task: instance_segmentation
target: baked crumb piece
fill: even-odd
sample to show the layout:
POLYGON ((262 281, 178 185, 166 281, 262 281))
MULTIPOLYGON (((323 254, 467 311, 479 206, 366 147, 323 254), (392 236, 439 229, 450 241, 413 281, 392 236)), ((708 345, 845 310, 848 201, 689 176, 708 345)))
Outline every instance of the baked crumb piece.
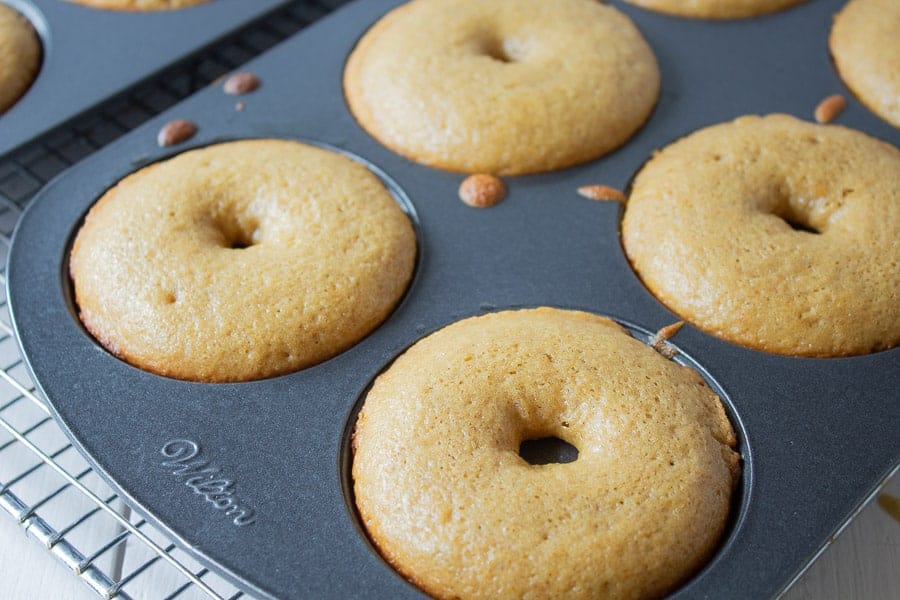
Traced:
POLYGON ((589 199, 601 201, 615 201, 625 203, 627 199, 624 193, 617 189, 603 185, 586 185, 578 188, 578 194, 589 199))
POLYGON ((229 76, 223 85, 223 89, 226 94, 235 95, 239 95, 249 93, 259 88, 261 81, 255 74, 248 72, 240 72, 229 76))
POLYGON ((506 186, 502 180, 494 175, 486 174, 474 174, 466 178, 461 184, 459 190, 459 197, 467 205, 478 208, 485 208, 493 206, 503 200, 507 192, 506 186))
POLYGON ((165 147, 175 145, 185 141, 195 135, 197 131, 197 125, 190 120, 182 119, 176 119, 165 124, 160 130, 157 137, 157 142, 160 147, 165 147))
POLYGON ((662 328, 658 330, 649 343, 655 350, 665 357, 670 359, 676 354, 676 349, 666 343, 670 338, 674 337, 684 325, 685 321, 678 321, 662 328))
POLYGON ((817 106, 814 112, 814 116, 816 121, 823 124, 830 123, 840 115, 845 110, 847 103, 846 99, 840 94, 834 94, 822 100, 817 106))

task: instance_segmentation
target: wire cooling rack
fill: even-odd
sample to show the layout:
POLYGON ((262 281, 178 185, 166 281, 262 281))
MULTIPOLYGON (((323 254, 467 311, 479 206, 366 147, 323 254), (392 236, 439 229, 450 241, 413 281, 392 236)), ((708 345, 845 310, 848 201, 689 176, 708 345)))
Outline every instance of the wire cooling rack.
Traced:
POLYGON ((11 327, 6 296, 5 266, 12 232, 24 208, 44 184, 71 165, 336 8, 347 0, 296 1, 210 50, 18 150, 0 159, 0 339, 0 520, 7 515, 103 598, 239 598, 245 595, 183 553, 166 536, 135 515, 81 457, 56 424, 29 377, 11 327))

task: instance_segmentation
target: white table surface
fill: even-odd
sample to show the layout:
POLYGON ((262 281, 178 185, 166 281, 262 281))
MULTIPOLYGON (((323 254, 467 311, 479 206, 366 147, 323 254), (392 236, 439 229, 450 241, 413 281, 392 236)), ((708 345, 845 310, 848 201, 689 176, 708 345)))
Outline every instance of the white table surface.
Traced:
MULTIPOLYGON (((900 523, 892 518, 873 501, 863 511, 787 594, 784 600, 900 600, 900 523)), ((4 514, 0 514, 0 600, 89 600, 97 597, 65 567, 32 540, 26 538, 23 530, 4 514)), ((155 598, 153 586, 158 585, 160 590, 172 588, 157 580, 145 584, 138 597, 155 598)), ((900 497, 900 475, 887 484, 884 492, 900 497)), ((97 531, 99 537, 109 539, 110 531, 97 531)))

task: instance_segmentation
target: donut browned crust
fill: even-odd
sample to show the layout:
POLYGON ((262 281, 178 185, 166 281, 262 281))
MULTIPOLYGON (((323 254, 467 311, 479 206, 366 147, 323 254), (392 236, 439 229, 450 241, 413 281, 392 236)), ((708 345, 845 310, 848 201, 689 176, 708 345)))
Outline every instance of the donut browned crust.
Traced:
POLYGON ((754 17, 779 11, 789 8, 807 1, 808 0, 624 0, 639 7, 678 16, 708 19, 730 19, 754 17))
POLYGON ((842 79, 860 100, 873 112, 896 127, 900 127, 900 2, 893 0, 852 0, 836 15, 829 39, 829 44, 834 63, 842 79))
POLYGON ((346 349, 377 327, 399 301, 411 278, 416 252, 415 236, 409 220, 376 176, 352 159, 320 148, 284 140, 249 140, 216 145, 184 153, 131 174, 106 193, 89 212, 71 251, 70 270, 82 323, 109 351, 140 368, 175 378, 202 381, 245 381, 278 375, 313 365, 346 349))
POLYGON ((0 2, 0 115, 18 100, 29 88, 36 76, 40 66, 42 50, 40 41, 37 34, 29 21, 8 5, 0 2))
POLYGON ((891 145, 842 126, 813 124, 785 115, 750 116, 702 129, 668 146, 648 162, 635 179, 622 224, 622 242, 633 267, 653 294, 680 316, 716 336, 741 345, 777 354, 826 357, 862 354, 893 347, 900 343, 900 151, 891 145))
POLYGON ((344 76, 344 88, 349 107, 363 128, 391 150, 423 164, 460 172, 508 175, 555 170, 596 158, 623 144, 648 118, 659 94, 660 76, 653 52, 627 16, 594 0, 415 0, 388 13, 365 34, 348 59, 344 76))
POLYGON ((370 536, 387 561, 432 597, 465 599, 582 598, 631 599, 660 597, 673 590, 707 561, 721 539, 730 510, 732 490, 740 471, 734 433, 720 401, 695 371, 671 362, 609 320, 583 312, 544 308, 502 312, 456 322, 416 343, 379 377, 365 399, 355 428, 352 472, 357 509, 370 536), (521 441, 551 436, 570 442, 580 451, 574 463, 531 465, 518 454, 521 441))

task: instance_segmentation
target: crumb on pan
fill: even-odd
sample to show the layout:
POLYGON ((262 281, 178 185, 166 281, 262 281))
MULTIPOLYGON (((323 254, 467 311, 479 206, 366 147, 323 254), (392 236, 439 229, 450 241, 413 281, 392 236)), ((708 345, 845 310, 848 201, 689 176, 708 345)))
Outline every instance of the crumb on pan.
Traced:
POLYGON ((478 208, 485 208, 493 206, 499 203, 506 196, 507 190, 506 186, 501 179, 493 175, 487 174, 474 174, 466 178, 461 184, 459 190, 459 197, 467 205, 478 208))
POLYGON ((672 358, 677 351, 665 342, 675 336, 684 325, 685 321, 679 321, 659 329, 650 341, 650 346, 666 358, 672 358))
POLYGON ((196 124, 189 120, 183 119, 176 119, 165 124, 160 130, 157 137, 158 146, 165 147, 178 144, 187 140, 194 136, 197 132, 197 128, 196 124))
POLYGON ((829 123, 836 119, 845 109, 847 105, 846 99, 840 94, 834 94, 822 100, 815 109, 814 114, 815 120, 819 123, 829 123))
POLYGON ((223 84, 223 89, 226 94, 235 95, 239 95, 249 93, 259 88, 261 81, 256 75, 250 72, 238 72, 228 77, 223 84))
POLYGON ((623 203, 627 200, 625 194, 618 189, 603 185, 586 185, 578 188, 578 194, 589 199, 603 201, 615 201, 623 203))

